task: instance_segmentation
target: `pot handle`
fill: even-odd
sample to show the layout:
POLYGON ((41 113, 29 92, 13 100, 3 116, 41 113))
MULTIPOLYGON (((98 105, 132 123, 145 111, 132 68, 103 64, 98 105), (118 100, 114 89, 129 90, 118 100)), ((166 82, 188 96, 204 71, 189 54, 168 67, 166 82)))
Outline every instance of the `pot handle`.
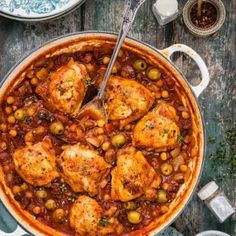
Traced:
POLYGON ((195 86, 194 86, 190 84, 190 86, 197 97, 201 96, 200 95, 207 86, 208 86, 209 82, 209 73, 206 65, 202 58, 200 57, 198 53, 197 53, 191 48, 183 44, 175 44, 163 50, 161 50, 161 53, 170 60, 171 55, 175 52, 182 52, 186 54, 192 58, 195 61, 199 68, 201 72, 202 79, 199 85, 195 86))
POLYGON ((30 236, 30 234, 29 234, 22 228, 18 225, 15 231, 11 233, 6 233, 0 229, 0 235, 3 236, 17 236, 15 235, 24 236, 28 236, 26 235, 30 236))

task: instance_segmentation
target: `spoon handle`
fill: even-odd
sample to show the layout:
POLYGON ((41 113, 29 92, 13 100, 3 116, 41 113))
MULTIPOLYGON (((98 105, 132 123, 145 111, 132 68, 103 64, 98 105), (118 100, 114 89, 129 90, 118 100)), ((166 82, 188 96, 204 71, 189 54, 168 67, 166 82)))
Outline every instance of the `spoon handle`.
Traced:
POLYGON ((104 76, 101 87, 98 94, 98 98, 102 100, 103 100, 107 83, 109 79, 118 54, 121 47, 125 38, 126 38, 128 32, 131 27, 137 12, 139 8, 145 1, 146 0, 128 0, 128 1, 125 14, 123 18, 123 21, 121 25, 117 40, 116 45, 113 52, 111 59, 108 65, 108 67, 104 76))

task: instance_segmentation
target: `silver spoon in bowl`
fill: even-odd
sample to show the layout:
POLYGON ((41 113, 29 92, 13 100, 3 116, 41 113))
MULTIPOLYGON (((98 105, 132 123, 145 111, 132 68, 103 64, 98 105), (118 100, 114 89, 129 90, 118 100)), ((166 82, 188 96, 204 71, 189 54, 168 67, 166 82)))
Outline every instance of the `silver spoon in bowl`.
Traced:
POLYGON ((79 117, 81 116, 88 115, 96 119, 100 119, 107 120, 107 113, 105 107, 104 100, 106 87, 109 79, 118 54, 123 43, 123 42, 127 35, 129 30, 130 29, 135 18, 137 12, 140 7, 145 1, 146 0, 128 0, 126 11, 124 15, 122 24, 121 25, 116 44, 112 55, 106 71, 102 82, 101 87, 97 95, 91 101, 84 105, 79 113, 79 117))

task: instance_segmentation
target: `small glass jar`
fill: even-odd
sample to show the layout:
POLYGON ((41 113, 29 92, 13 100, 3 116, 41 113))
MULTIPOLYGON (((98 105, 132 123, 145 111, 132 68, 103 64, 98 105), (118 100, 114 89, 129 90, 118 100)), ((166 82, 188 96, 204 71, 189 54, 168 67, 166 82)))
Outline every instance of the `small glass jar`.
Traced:
POLYGON ((224 192, 220 190, 218 185, 213 181, 211 181, 211 182, 204 186, 198 193, 199 198, 205 202, 205 203, 208 207, 221 223, 222 223, 236 212, 234 208, 224 193, 224 192))
POLYGON ((164 25, 176 19, 178 16, 179 15, 178 4, 177 0, 155 0, 157 1, 153 4, 153 8, 152 9, 155 16, 157 20, 160 25, 164 25))

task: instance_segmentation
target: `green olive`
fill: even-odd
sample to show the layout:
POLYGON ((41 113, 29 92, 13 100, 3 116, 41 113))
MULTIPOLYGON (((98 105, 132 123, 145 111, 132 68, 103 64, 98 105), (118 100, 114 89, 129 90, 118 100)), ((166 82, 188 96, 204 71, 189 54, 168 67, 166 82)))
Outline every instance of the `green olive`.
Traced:
POLYGON ((52 134, 56 135, 60 135, 64 133, 64 128, 63 124, 59 121, 55 122, 53 122, 50 126, 50 130, 52 134))
POLYGON ((173 171, 173 168, 171 164, 165 163, 161 165, 161 170, 162 174, 166 176, 170 175, 173 171))
POLYGON ((158 80, 161 76, 161 72, 156 68, 152 68, 147 71, 147 75, 150 80, 158 80))
POLYGON ((142 221, 142 217, 140 213, 136 211, 129 211, 127 214, 128 219, 130 223, 135 224, 137 224, 141 222, 142 221))
POLYGON ((136 202, 132 201, 128 201, 130 202, 126 202, 125 205, 124 203, 125 209, 130 210, 132 210, 136 208, 137 206, 136 202))
POLYGON ((38 190, 37 192, 36 190, 36 195, 38 198, 42 198, 42 199, 47 197, 47 192, 44 190, 38 190))
POLYGON ((124 145, 126 141, 126 137, 122 134, 118 134, 112 137, 112 145, 117 148, 118 148, 124 145))
POLYGON ((157 199, 158 203, 163 203, 167 202, 168 198, 167 200, 167 192, 164 190, 158 190, 157 193, 157 199))
POLYGON ((135 70, 139 71, 143 71, 147 68, 147 64, 145 60, 142 59, 138 59, 134 61, 133 66, 135 70))
POLYGON ((20 120, 24 120, 24 119, 26 115, 26 114, 25 110, 21 109, 19 109, 15 111, 14 115, 15 119, 20 120))
POLYGON ((61 222, 64 218, 65 214, 65 211, 64 210, 59 208, 60 209, 56 209, 53 213, 52 216, 53 220, 57 222, 61 222))
POLYGON ((48 210, 52 210, 56 208, 56 202, 52 199, 48 199, 45 204, 45 206, 48 210))

